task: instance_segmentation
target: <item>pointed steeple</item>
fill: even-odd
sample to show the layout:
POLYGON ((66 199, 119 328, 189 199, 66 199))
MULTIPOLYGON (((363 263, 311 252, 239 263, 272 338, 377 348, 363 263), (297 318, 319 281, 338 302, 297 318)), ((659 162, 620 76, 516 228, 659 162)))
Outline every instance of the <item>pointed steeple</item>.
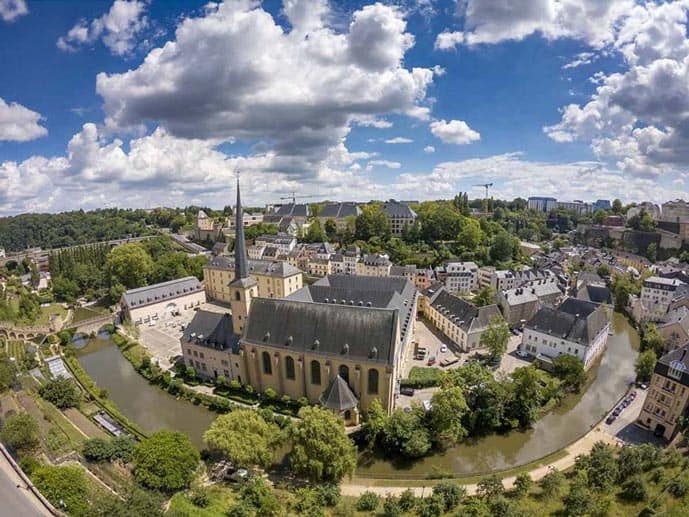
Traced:
POLYGON ((237 179, 237 197, 235 215, 235 248, 234 252, 235 258, 235 281, 247 278, 249 277, 248 258, 245 240, 243 221, 243 212, 241 204, 240 193, 239 176, 237 179))

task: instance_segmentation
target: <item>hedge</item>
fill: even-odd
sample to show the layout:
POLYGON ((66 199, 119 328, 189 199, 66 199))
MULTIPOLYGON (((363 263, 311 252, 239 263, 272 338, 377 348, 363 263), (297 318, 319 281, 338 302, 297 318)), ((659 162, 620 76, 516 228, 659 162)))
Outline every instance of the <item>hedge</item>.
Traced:
POLYGON ((413 366, 411 369, 409 377, 400 381, 400 387, 409 387, 417 389, 439 386, 442 372, 439 368, 413 366))

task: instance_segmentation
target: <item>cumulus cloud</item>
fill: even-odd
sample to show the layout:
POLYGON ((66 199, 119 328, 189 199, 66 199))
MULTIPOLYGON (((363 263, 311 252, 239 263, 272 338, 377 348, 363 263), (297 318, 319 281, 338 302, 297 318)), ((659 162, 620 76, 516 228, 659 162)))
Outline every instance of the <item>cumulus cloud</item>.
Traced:
POLYGON ((590 141, 593 151, 599 158, 612 161, 622 170, 638 176, 657 176, 689 165, 689 40, 686 35, 689 4, 686 0, 678 0, 658 5, 650 3, 635 6, 619 24, 613 45, 624 57, 627 67, 621 72, 595 75, 592 80, 597 86, 591 98, 583 105, 571 104, 563 108, 561 120, 556 124, 544 127, 544 131, 557 142, 590 141))
POLYGON ((429 145, 425 147, 424 148, 424 152, 428 154, 434 153, 435 152, 435 148, 434 146, 429 145))
POLYGON ((464 42, 464 33, 457 31, 442 31, 436 38, 435 44, 435 48, 441 50, 447 50, 452 49, 464 42))
POLYGON ((397 169, 401 168, 401 163, 399 162, 387 160, 370 160, 367 165, 365 170, 370 171, 375 167, 385 167, 391 169, 397 169))
POLYGON ((536 33, 548 39, 555 39, 565 37, 579 39, 597 48, 601 48, 612 41, 616 23, 621 16, 633 8, 635 4, 634 0, 466 0, 458 3, 458 14, 464 21, 463 32, 441 33, 436 41, 437 48, 451 48, 460 43, 472 44, 492 44, 507 40, 520 40, 536 33))
POLYGON ((149 3, 145 0, 115 0, 108 12, 100 17, 92 20, 80 20, 66 35, 59 38, 57 42, 58 48, 65 51, 74 51, 85 45, 90 45, 99 40, 114 54, 120 56, 130 54, 137 45, 137 38, 140 34, 149 24, 148 19, 145 14, 149 3))
POLYGON ((173 41, 151 51, 139 67, 121 74, 98 74, 96 91, 103 97, 107 128, 114 131, 131 130, 153 120, 178 137, 233 139, 250 142, 259 140, 272 146, 274 171, 313 176, 322 166, 334 149, 342 145, 353 123, 383 128, 389 123, 379 117, 389 114, 403 114, 422 119, 428 118, 429 108, 424 105, 427 87, 432 83, 436 71, 428 68, 404 68, 403 57, 415 40, 406 30, 405 14, 397 7, 378 4, 367 6, 354 12, 347 30, 335 30, 326 24, 328 13, 324 2, 288 2, 283 11, 294 29, 284 30, 268 12, 250 0, 238 0, 209 6, 203 17, 185 19, 179 24, 173 41), (319 5, 318 17, 305 7, 319 5))
POLYGON ((413 139, 408 138, 404 137, 396 137, 385 140, 385 143, 390 144, 403 144, 412 143, 413 139))
POLYGON ((431 133, 445 143, 449 143, 461 145, 468 144, 480 140, 480 133, 470 128, 464 121, 458 120, 451 120, 447 123, 444 119, 431 122, 430 127, 431 133))
POLYGON ((0 141, 14 141, 23 142, 33 140, 46 135, 48 132, 46 128, 40 125, 41 115, 16 102, 6 103, 4 99, 0 98, 0 141))
POLYGON ((20 16, 28 14, 28 9, 25 0, 0 0, 0 18, 6 22, 11 22, 20 16))

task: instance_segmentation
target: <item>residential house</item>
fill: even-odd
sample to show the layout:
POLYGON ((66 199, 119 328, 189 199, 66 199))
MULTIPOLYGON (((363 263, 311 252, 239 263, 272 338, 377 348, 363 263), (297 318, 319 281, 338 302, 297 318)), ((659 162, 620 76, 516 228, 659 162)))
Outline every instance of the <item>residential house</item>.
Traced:
POLYGON ((390 270, 392 265, 387 254, 367 254, 356 264, 356 275, 361 276, 365 276, 386 277, 390 276, 390 270))
POLYGON ((498 306, 501 308, 503 317, 512 328, 520 327, 533 318, 534 316, 542 306, 554 306, 558 305, 563 295, 556 278, 551 278, 543 279, 530 282, 520 287, 498 292, 496 297, 498 306))
POLYGON ((682 306, 668 312, 662 320, 656 324, 658 332, 663 339, 665 350, 667 352, 680 348, 689 342, 689 308, 682 306))
POLYGON ((398 237, 402 235, 404 228, 412 225, 417 218, 417 214, 407 205, 394 200, 389 200, 383 204, 383 210, 389 220, 391 229, 391 234, 398 237))

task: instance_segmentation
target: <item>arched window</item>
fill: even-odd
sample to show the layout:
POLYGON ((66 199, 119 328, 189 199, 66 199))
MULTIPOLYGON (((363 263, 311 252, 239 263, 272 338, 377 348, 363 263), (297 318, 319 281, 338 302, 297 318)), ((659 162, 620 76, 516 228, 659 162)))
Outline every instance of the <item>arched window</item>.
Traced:
POLYGON ((320 363, 314 359, 311 363, 311 383, 315 385, 321 385, 321 374, 320 363))
POLYGON ((344 365, 340 365, 339 370, 339 374, 348 385, 349 383, 349 370, 348 366, 344 365))
POLYGON ((290 356, 286 356, 285 361, 286 378, 292 380, 296 379, 295 378, 295 367, 293 358, 290 356))
POLYGON ((368 369, 368 394, 378 394, 379 386, 379 373, 377 369, 368 369))
POLYGON ((238 289, 237 291, 236 289, 235 293, 235 297, 236 301, 241 301, 241 295, 238 289))
POLYGON ((263 373, 268 375, 272 375, 272 367, 270 354, 265 351, 262 353, 263 373))

